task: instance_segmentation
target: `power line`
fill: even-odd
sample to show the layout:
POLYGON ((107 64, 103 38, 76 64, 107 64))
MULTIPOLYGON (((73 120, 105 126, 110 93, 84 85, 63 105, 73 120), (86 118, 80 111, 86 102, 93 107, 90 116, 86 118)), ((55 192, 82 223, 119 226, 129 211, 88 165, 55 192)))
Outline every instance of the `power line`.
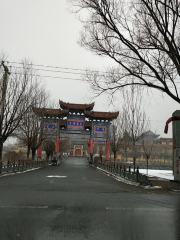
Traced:
MULTIPOLYGON (((40 64, 36 64, 26 63, 26 65, 35 66, 39 66, 48 68, 63 69, 67 70, 80 71, 86 72, 89 70, 81 69, 73 68, 69 68, 53 66, 44 65, 40 64)), ((86 73, 84 73, 78 72, 80 73, 72 72, 56 71, 54 70, 40 69, 35 68, 35 70, 41 71, 52 72, 71 74, 82 75, 86 75, 86 73)), ((101 73, 99 74, 101 75, 95 75, 98 76, 103 77, 107 77, 109 76, 106 76, 100 74, 103 73, 101 74, 106 74, 108 73, 109 75, 109 72, 105 72, 101 71, 91 70, 91 72, 97 73, 101 73)), ((23 63, 16 62, 12 61, 14 62, 8 61, 5 62, 10 63, 22 65, 25 63, 23 63)), ((156 82, 156 80, 152 80, 149 82, 156 82)), ((21 68, 23 67, 19 67, 11 66, 17 68, 21 68)), ((52 76, 43 76, 46 77, 50 77, 52 76)), ((51 77, 53 78, 58 78, 58 77, 51 77)), ((179 83, 180 83, 180 82, 176 82, 176 84, 179 83)), ((29 68, 25 67, 27 68, 25 69, 31 69, 29 68)), ((171 87, 169 88, 173 88, 175 87, 171 87)), ((59 79, 60 78, 62 77, 59 77, 59 79)), ((80 79, 75 79, 78 80, 80 79)), ((111 77, 110 75, 109 78, 110 77, 111 77)))
MULTIPOLYGON (((68 68, 53 66, 43 65, 41 64, 37 65, 39 64, 26 63, 26 65, 35 66, 39 66, 49 68, 64 69, 68 70, 83 71, 87 72, 87 70, 74 68, 68 68)), ((35 74, 33 74, 33 76, 40 77, 50 78, 59 79, 73 80, 78 81, 85 81, 79 78, 75 78, 54 76, 47 76, 35 74)), ((69 72, 59 71, 43 69, 36 69, 35 67, 35 70, 50 72, 63 73, 69 74, 73 74, 80 75, 78 74, 85 75, 87 74, 83 73, 69 72)), ((22 65, 25 63, 23 63, 12 61, 6 61, 8 63, 10 63, 22 65)), ((13 66, 11 67, 18 68, 22 69, 22 67, 19 67, 13 66)), ((105 77, 104 75, 96 75, 98 76, 105 77)), ((99 73, 99 71, 92 71, 90 72, 95 72, 99 73)), ((156 82, 156 80, 151 80, 152 82, 156 82)), ((173 89, 175 88, 170 86, 167 88, 173 88, 173 89)), ((101 72, 105 74, 109 72, 101 72)), ((14 71, 14 74, 21 74, 19 73, 15 73, 14 71)), ((32 68, 27 68, 26 66, 26 69, 30 69, 32 68)), ((180 83, 180 82, 176 82, 176 84, 179 83, 180 83)), ((116 82, 117 84, 119 83, 117 82, 116 82)), ((100 81, 103 82, 105 81, 100 81)), ((180 89, 180 88, 176 88, 179 89, 180 89)))
MULTIPOLYGON (((88 82, 83 80, 84 79, 76 78, 72 78, 68 77, 70 78, 65 77, 53 76, 48 76, 36 74, 28 74, 26 73, 27 76, 41 77, 44 78, 42 77, 46 78, 61 79, 72 80, 77 81, 88 82)), ((12 72, 12 71, 10 72, 17 75, 21 75, 23 73, 12 72)), ((174 87, 170 87, 170 86, 167 88, 173 88, 174 90, 174 87)), ((120 87, 118 85, 115 87, 120 87)), ((146 87, 145 84, 144 86, 146 87)), ((180 88, 176 88, 179 89, 180 89, 180 88)), ((101 82, 103 82, 102 80, 101 82)), ((161 87, 160 85, 159 87, 161 87)))
MULTIPOLYGON (((26 63, 26 65, 36 66, 40 67, 38 66, 42 67, 51 68, 64 69, 78 71, 82 71, 86 72, 88 71, 84 69, 72 68, 61 67, 57 66, 59 67, 55 66, 51 66, 47 65, 37 64, 26 63)), ((7 61, 5 62, 9 63, 13 63, 23 65, 24 63, 15 62, 7 61)), ((95 71, 95 70, 92 72, 98 72, 100 71, 95 71)), ((102 72, 105 73, 109 73, 107 72, 102 72)))
MULTIPOLYGON (((21 65, 39 66, 41 67, 50 68, 64 69, 68 70, 81 71, 86 72, 89 70, 85 69, 73 68, 62 67, 56 66, 52 66, 40 64, 27 63, 23 63, 12 61, 3 61, 9 63, 13 63, 21 65)), ((108 73, 109 75, 109 72, 103 71, 94 70, 90 70, 91 72, 95 72, 99 73, 106 74, 108 73)), ((34 69, 36 70, 45 71, 60 72, 62 71, 47 70, 41 69, 34 69)), ((72 72, 66 72, 69 73, 74 73, 72 72)), ((79 74, 84 74, 82 73, 76 73, 79 74)), ((21 67, 16 67, 19 68, 21 67)), ((64 73, 66 73, 65 71, 64 73)), ((116 74, 118 74, 117 72, 116 74)), ((101 76, 100 74, 99 76, 101 76)), ((102 76, 104 76, 103 74, 102 76)))
MULTIPOLYGON (((70 72, 69 72, 54 70, 40 69, 38 69, 36 68, 35 70, 40 71, 52 72, 59 73, 66 73, 70 74, 68 73, 73 74, 77 74, 75 75, 79 74, 78 75, 80 74, 85 75, 85 73, 70 72)), ((21 67, 15 67, 15 68, 24 69, 21 67)), ((26 68, 28 67, 24 68, 27 69, 31 70, 31 68, 26 68)), ((11 66, 13 67, 15 66, 11 66)))
MULTIPOLYGON (((53 70, 41 69, 37 69, 37 68, 34 70, 41 71, 49 72, 62 73, 70 74, 81 75, 86 75, 86 73, 81 73, 71 72, 59 71, 53 70)), ((97 76, 106 77, 103 75, 95 75, 97 76)), ((15 68, 24 69, 21 67, 15 67, 15 68)), ((156 82, 156 80, 151 80, 152 82, 156 82)), ((27 69, 31 70, 31 68, 26 68, 28 67, 24 68, 27 69)), ((105 76, 108 77, 112 77, 110 76, 105 76)), ((180 83, 180 82, 176 82, 176 83, 180 83)), ((13 67, 15 66, 11 66, 13 67)))
MULTIPOLYGON (((35 77, 43 77, 47 78, 62 79, 72 80, 79 81, 83 81, 84 83, 84 80, 80 79, 72 78, 60 77, 56 76, 58 77, 54 76, 50 76, 38 75, 32 75, 35 77)), ((21 73, 11 72, 12 73, 17 75, 21 75, 21 73)), ((32 76, 31 74, 27 74, 25 75, 32 76)))

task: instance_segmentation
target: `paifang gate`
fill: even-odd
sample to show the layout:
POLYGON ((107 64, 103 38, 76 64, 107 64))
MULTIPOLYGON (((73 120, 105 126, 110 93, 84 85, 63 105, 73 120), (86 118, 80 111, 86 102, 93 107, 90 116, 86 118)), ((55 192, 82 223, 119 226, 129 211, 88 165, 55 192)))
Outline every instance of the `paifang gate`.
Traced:
MULTIPOLYGON (((106 160, 109 160, 110 154, 110 144, 111 132, 110 128, 112 120, 116 119, 120 112, 104 112, 92 111, 95 103, 86 104, 82 104, 68 103, 59 100, 60 107, 59 109, 39 108, 33 108, 34 113, 41 116, 41 121, 43 121, 44 131, 51 133, 47 138, 52 139, 55 143, 55 151, 59 152, 60 142, 65 139, 70 138, 75 140, 79 140, 83 141, 87 143, 89 147, 89 153, 93 153, 93 147, 95 143, 99 143, 106 146, 106 160)), ((37 153, 37 157, 41 157, 42 146, 40 146, 37 153)), ((76 150, 76 154, 78 155, 78 150, 76 150)))

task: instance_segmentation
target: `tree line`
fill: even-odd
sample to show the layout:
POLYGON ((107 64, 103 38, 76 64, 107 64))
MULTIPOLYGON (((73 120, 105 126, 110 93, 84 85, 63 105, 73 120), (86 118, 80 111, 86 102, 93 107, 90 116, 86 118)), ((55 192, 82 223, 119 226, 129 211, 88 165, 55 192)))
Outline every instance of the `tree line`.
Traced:
MULTIPOLYGON (((30 150, 32 153, 32 159, 34 159, 36 151, 42 143, 47 138, 50 133, 48 131, 44 131, 43 121, 43 116, 37 116, 33 111, 33 107, 41 108, 46 107, 52 108, 55 105, 51 99, 50 93, 46 90, 41 77, 37 73, 37 71, 30 60, 25 59, 20 63, 22 63, 22 67, 13 68, 12 73, 10 68, 5 65, 4 61, 6 57, 3 53, 0 56, 0 121, 0 163, 2 160, 2 156, 3 146, 6 141, 9 137, 16 137, 21 143, 23 145, 27 147, 27 160, 30 156, 30 150)), ((46 148, 44 145, 44 149, 48 149, 48 145, 46 142, 46 148)), ((49 145, 53 145, 49 141, 49 145)))

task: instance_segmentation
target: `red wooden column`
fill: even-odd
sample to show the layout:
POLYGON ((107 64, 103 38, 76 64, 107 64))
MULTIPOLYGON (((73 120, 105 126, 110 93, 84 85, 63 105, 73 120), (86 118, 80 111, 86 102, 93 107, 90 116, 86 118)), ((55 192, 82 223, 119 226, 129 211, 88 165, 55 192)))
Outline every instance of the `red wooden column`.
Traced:
POLYGON ((55 147, 55 151, 58 153, 59 153, 59 149, 60 141, 59 137, 56 137, 55 147))
POLYGON ((37 152, 37 158, 41 158, 42 156, 42 144, 41 144, 38 149, 37 152))
POLYGON ((108 138, 106 141, 106 160, 109 160, 110 158, 110 141, 108 138))
POLYGON ((90 139, 89 142, 89 153, 93 153, 93 139, 90 139))

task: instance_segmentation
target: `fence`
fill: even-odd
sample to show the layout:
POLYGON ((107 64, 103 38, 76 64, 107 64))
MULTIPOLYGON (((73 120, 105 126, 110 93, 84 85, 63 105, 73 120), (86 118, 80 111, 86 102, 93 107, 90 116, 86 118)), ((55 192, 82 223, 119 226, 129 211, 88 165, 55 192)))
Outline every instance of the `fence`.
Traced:
POLYGON ((118 165, 105 163, 99 163, 99 162, 95 165, 98 166, 100 168, 105 170, 109 172, 117 175, 121 177, 125 178, 129 180, 134 180, 132 181, 138 182, 143 185, 148 185, 152 186, 151 182, 149 180, 145 174, 143 174, 139 173, 139 167, 136 168, 138 169, 134 172, 131 171, 131 167, 126 168, 126 166, 122 167, 117 164, 118 165))
POLYGON ((10 172, 15 172, 22 171, 26 170, 40 167, 44 167, 51 163, 51 161, 45 160, 38 160, 36 161, 31 160, 27 161, 20 161, 17 163, 15 163, 15 160, 12 164, 6 163, 8 164, 3 166, 3 164, 0 165, 0 175, 1 173, 10 172))

